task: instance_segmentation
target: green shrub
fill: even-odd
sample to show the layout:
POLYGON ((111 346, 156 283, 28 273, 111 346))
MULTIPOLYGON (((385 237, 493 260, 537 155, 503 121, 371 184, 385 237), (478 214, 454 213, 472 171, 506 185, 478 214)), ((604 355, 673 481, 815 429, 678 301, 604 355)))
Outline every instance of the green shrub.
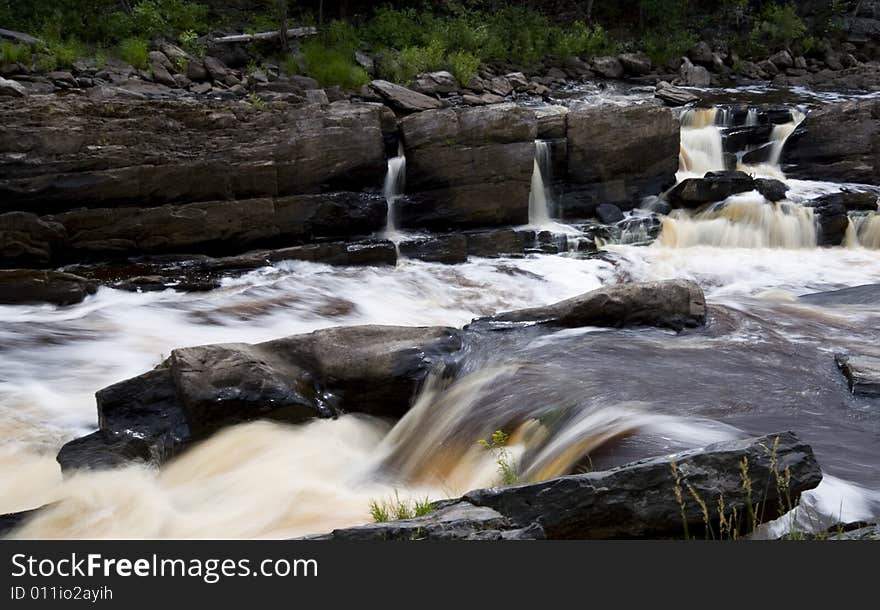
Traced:
POLYGON ((439 40, 432 40, 429 45, 422 47, 406 47, 400 53, 398 60, 399 69, 396 80, 400 82, 406 82, 413 79, 416 75, 423 72, 441 70, 446 67, 446 58, 444 46, 439 40))
POLYGON ((30 65, 32 58, 31 48, 27 45, 21 45, 8 42, 0 43, 0 64, 7 64, 16 63, 26 65, 30 65))
POLYGON ((459 51, 448 55, 448 61, 450 70, 462 86, 467 86, 468 82, 476 76, 481 63, 479 57, 465 51, 459 51))
POLYGON ((65 41, 51 41, 47 43, 47 48, 48 54, 54 57, 56 67, 66 68, 71 67, 76 60, 86 54, 86 52, 82 44, 77 39, 69 39, 65 41))
POLYGON ((790 47, 795 43, 801 41, 807 33, 807 29, 797 12, 796 7, 790 3, 782 4, 772 3, 765 7, 755 24, 751 33, 751 41, 754 52, 768 52, 782 48, 790 47))
POLYGON ((136 68, 142 69, 146 68, 148 61, 149 45, 146 40, 138 38, 128 38, 121 41, 119 45, 119 55, 122 60, 130 64, 136 68))
POLYGON ((303 69, 295 55, 291 54, 284 59, 281 67, 285 73, 291 75, 298 74, 302 74, 303 69))
POLYGON ((205 45, 199 41, 199 36, 194 30, 186 30, 179 35, 179 39, 181 44, 182 49, 190 55, 194 57, 202 59, 205 57, 206 51, 205 45))
POLYGON ((686 30, 666 31, 650 31, 643 37, 642 44, 645 51, 656 65, 664 65, 674 59, 683 55, 698 42, 697 37, 686 30))
POLYGON ((424 25, 419 17, 419 13, 414 9, 396 10, 386 5, 376 10, 373 17, 367 25, 364 31, 366 42, 378 48, 382 47, 400 49, 412 46, 417 46, 423 42, 424 25))
POLYGON ((606 31, 599 25, 590 27, 581 21, 576 21, 567 28, 555 28, 554 33, 553 52, 559 57, 591 57, 614 54, 616 50, 616 46, 610 39, 606 31))
POLYGON ((308 74, 314 78, 323 86, 330 86, 337 85, 344 89, 356 89, 369 81, 369 77, 365 70, 355 64, 353 60, 353 51, 350 55, 343 50, 326 46, 321 40, 313 40, 304 44, 302 48, 308 74))
POLYGON ((509 440, 509 436, 501 430, 496 430, 491 436, 490 440, 481 439, 477 443, 492 454, 495 459, 501 485, 513 485, 520 481, 516 465, 510 453, 506 447, 509 440))

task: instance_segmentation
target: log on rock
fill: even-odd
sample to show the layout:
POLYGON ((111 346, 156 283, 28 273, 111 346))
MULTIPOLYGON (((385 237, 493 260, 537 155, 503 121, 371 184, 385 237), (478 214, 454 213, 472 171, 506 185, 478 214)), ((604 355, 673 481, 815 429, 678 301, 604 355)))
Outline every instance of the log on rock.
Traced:
MULTIPOLYGON (((265 32, 251 34, 241 34, 224 36, 212 39, 213 43, 227 44, 246 43, 260 41, 273 40, 280 37, 280 30, 265 32)), ((288 38, 299 38, 316 35, 318 30, 313 26, 303 26, 301 27, 291 28, 287 30, 286 34, 288 38)))
POLYGON ((298 422, 350 412, 396 417, 404 415, 420 383, 437 362, 461 349, 461 332, 445 327, 356 326, 333 328, 257 344, 223 344, 177 349, 156 369, 105 388, 96 394, 100 431, 65 445, 57 457, 63 469, 112 467, 132 460, 162 463, 191 443, 223 427, 260 418, 298 422))
POLYGON ((57 305, 69 305, 79 303, 87 296, 95 293, 97 289, 97 284, 87 279, 72 274, 53 271, 41 271, 20 269, 0 270, 0 304, 50 303, 57 305))
POLYGON ((351 540, 412 539, 599 539, 682 538, 686 535, 700 539, 707 537, 703 509, 694 494, 705 504, 715 536, 719 531, 719 498, 723 498, 725 519, 731 520, 734 509, 739 518, 736 526, 740 535, 749 533, 749 503, 755 508, 755 522, 772 519, 796 505, 802 492, 817 487, 823 476, 810 447, 789 431, 756 438, 724 442, 672 455, 642 460, 605 471, 559 477, 546 481, 471 491, 459 499, 435 502, 435 511, 419 518, 337 530, 318 539, 351 540), (751 496, 744 488, 741 467, 745 463, 751 487, 751 496), (681 494, 681 501, 677 500, 676 486, 681 494))
POLYGON ((585 294, 547 306, 508 312, 477 321, 490 324, 527 322, 565 327, 597 326, 614 327, 641 325, 668 327, 676 330, 703 325, 706 320, 706 304, 702 289, 695 282, 683 280, 622 284, 603 287, 585 294))

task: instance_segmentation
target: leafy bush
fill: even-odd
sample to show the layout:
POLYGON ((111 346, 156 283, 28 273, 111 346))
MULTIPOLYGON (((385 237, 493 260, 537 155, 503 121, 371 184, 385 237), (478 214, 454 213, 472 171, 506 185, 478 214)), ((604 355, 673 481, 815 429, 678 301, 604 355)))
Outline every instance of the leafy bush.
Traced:
POLYGON ((682 56, 698 42, 697 36, 685 30, 676 31, 650 31, 643 37, 642 44, 645 51, 656 65, 663 65, 674 59, 682 56))
POLYGON ((554 35, 553 52, 559 57, 592 57, 612 54, 616 52, 616 46, 610 39, 606 31, 599 25, 590 27, 581 21, 576 21, 567 28, 555 28, 554 35))
POLYGON ((509 436, 501 430, 496 430, 491 436, 490 440, 480 439, 477 443, 492 454, 495 460, 501 484, 506 486, 516 484, 519 480, 519 476, 516 465, 510 453, 506 447, 509 440, 509 436))
POLYGON ((443 70, 446 66, 445 48, 440 40, 435 40, 425 47, 407 47, 402 50, 398 59, 399 71, 397 75, 399 82, 405 82, 411 80, 419 73, 429 71, 443 70))
POLYGON ((32 55, 30 47, 26 45, 21 45, 8 42, 4 42, 0 44, 0 64, 6 64, 17 63, 27 65, 31 64, 32 55))
POLYGON ((751 33, 751 40, 753 48, 756 52, 762 51, 766 52, 788 47, 802 40, 807 33, 807 29, 797 12, 796 7, 790 3, 784 4, 770 3, 762 12, 751 33))
POLYGON ((364 31, 364 36, 367 42, 378 48, 386 47, 400 49, 421 44, 423 40, 422 36, 424 31, 422 22, 416 9, 396 10, 388 6, 384 6, 377 9, 373 17, 367 25, 364 31))
POLYGON ((179 39, 183 50, 192 56, 200 59, 205 57, 206 51, 205 45, 199 41, 199 36, 194 30, 186 30, 179 35, 179 39))
POLYGON ((314 78, 323 86, 330 86, 337 85, 344 89, 356 89, 369 81, 369 77, 365 70, 353 63, 353 51, 350 55, 344 50, 327 46, 321 40, 313 40, 304 44, 302 48, 308 74, 314 78))
POLYGON ((72 66, 75 61, 86 54, 86 52, 82 44, 77 39, 69 39, 64 41, 57 40, 47 42, 47 54, 54 58, 55 68, 66 68, 72 66))
POLYGON ((148 60, 149 45, 147 41, 139 38, 128 38, 121 41, 119 45, 119 55, 122 60, 139 69, 143 69, 147 66, 148 60))
POLYGON ((481 63, 479 57, 465 51, 459 51, 448 55, 449 69, 462 86, 467 86, 468 82, 476 76, 481 63))

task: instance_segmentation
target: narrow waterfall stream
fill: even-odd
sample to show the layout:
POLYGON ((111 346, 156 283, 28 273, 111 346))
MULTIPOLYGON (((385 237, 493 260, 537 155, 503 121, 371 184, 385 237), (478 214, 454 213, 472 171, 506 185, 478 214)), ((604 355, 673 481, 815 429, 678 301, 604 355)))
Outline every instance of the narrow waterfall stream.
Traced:
POLYGON ((396 243, 400 240, 401 235, 397 226, 396 211, 395 207, 397 200, 405 193, 406 163, 406 158, 402 142, 398 147, 397 156, 388 159, 386 173, 383 186, 383 193, 387 206, 386 226, 383 232, 384 237, 396 243))
POLYGON ((551 214, 550 207, 552 203, 552 174, 551 155, 549 143, 543 140, 535 140, 535 156, 531 181, 531 187, 529 197, 529 225, 537 227, 547 226, 551 224, 551 214))

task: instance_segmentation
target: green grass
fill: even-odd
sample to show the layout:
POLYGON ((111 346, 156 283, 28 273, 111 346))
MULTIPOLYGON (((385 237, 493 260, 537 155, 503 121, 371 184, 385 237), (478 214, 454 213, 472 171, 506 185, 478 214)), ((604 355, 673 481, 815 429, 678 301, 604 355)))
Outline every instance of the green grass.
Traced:
POLYGON ((138 69, 142 69, 146 68, 148 61, 149 45, 146 40, 137 38, 128 38, 120 42, 118 48, 119 56, 122 60, 138 69))
POLYGON ((9 42, 0 43, 0 64, 9 64, 16 63, 24 65, 30 65, 32 58, 32 52, 30 47, 26 45, 22 45, 9 42))
POLYGON ((322 41, 314 40, 305 43, 302 49, 307 73, 314 78, 323 86, 338 86, 344 89, 353 90, 369 82, 369 76, 363 68, 355 64, 353 50, 350 55, 344 49, 328 46, 322 41))
POLYGON ((426 497, 419 499, 408 500, 400 498, 398 492, 395 490, 394 498, 380 501, 372 500, 370 502, 369 508, 371 516, 376 523, 411 519, 429 514, 433 509, 433 503, 426 497))
POLYGON ((448 57, 449 68, 451 72, 462 86, 467 86, 468 82, 477 75, 481 62, 479 58, 469 52, 459 51, 460 52, 451 53, 448 57))

